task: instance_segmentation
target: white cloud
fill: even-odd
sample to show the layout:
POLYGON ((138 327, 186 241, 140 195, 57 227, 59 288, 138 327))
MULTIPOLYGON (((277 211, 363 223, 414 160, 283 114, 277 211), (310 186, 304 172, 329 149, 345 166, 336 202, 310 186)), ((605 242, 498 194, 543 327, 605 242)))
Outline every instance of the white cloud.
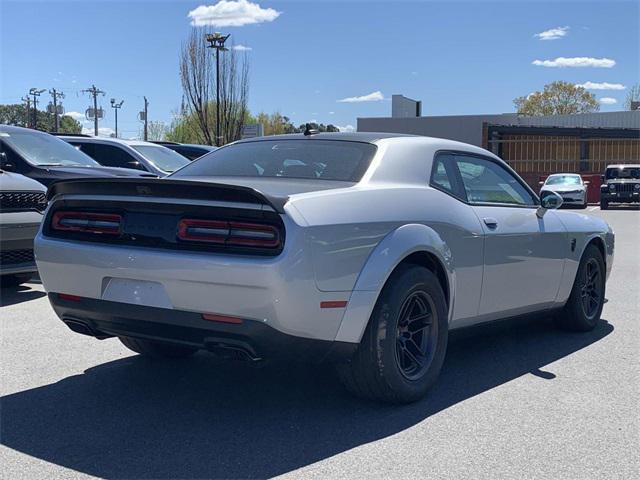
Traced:
MULTIPOLYGON (((110 136, 115 134, 115 132, 112 128, 106 127, 99 127, 98 130, 98 136, 106 137, 110 137, 110 136)), ((83 126, 81 134, 92 135, 94 135, 94 130, 93 126, 87 127, 89 126, 83 126)))
POLYGON ((353 132, 355 131, 355 127, 354 126, 349 124, 349 125, 344 126, 340 126, 336 125, 336 126, 340 132, 353 132))
POLYGON ((327 112, 331 115, 336 114, 334 113, 336 112, 332 111, 327 112))
POLYGON ((569 26, 565 26, 563 27, 557 27, 535 34, 534 36, 539 38, 539 39, 544 41, 549 40, 555 40, 560 39, 564 37, 568 34, 569 26))
POLYGON ((584 83, 576 85, 586 89, 591 90, 623 90, 627 87, 625 85, 618 83, 612 83, 604 82, 600 83, 588 81, 584 83))
POLYGON ((262 8, 259 4, 250 2, 247 0, 222 0, 214 5, 205 6, 201 5, 188 13, 188 16, 191 20, 191 25, 195 26, 238 27, 251 24, 257 24, 265 22, 270 22, 276 19, 282 13, 270 8, 262 8))
POLYGON ((562 68, 567 67, 586 67, 609 68, 613 67, 616 63, 614 60, 606 58, 578 57, 558 57, 553 60, 535 60, 531 63, 537 66, 562 68))
POLYGON ((612 105, 617 103, 617 101, 615 98, 609 97, 603 97, 599 99, 599 102, 604 105, 612 105))
POLYGON ((367 95, 351 97, 344 98, 336 101, 343 103, 353 103, 366 102, 381 101, 385 99, 381 91, 376 91, 367 95))
POLYGON ((252 51, 252 47, 250 47, 240 44, 232 46, 232 49, 238 51, 252 51))
POLYGON ((84 113, 82 113, 74 111, 72 111, 64 113, 64 116, 68 116, 72 118, 77 121, 83 121, 85 120, 85 116, 84 113))

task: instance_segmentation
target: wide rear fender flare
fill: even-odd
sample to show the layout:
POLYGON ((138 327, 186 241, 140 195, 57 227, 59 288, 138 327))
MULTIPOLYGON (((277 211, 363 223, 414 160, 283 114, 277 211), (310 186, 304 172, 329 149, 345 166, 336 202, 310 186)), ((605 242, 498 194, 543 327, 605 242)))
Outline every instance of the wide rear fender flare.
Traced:
POLYGON ((448 246, 436 231, 428 226, 421 224, 406 224, 390 232, 376 247, 369 256, 356 282, 336 337, 336 341, 359 343, 365 330, 376 302, 385 284, 396 267, 405 259, 412 254, 418 252, 425 252, 433 255, 444 269, 447 278, 449 295, 449 322, 451 317, 455 295, 455 274, 452 255, 448 246))

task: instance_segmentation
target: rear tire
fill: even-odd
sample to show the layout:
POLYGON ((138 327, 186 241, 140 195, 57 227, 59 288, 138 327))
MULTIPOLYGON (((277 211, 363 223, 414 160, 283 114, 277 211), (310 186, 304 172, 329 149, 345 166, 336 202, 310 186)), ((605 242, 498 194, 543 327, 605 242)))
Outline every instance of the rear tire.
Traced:
POLYGON ((350 363, 338 365, 338 373, 342 382, 351 393, 361 397, 389 403, 408 403, 421 399, 435 382, 440 372, 446 353, 448 334, 447 304, 443 291, 436 276, 426 268, 408 264, 396 270, 385 285, 375 306, 366 330, 355 354, 350 363))
POLYGON ((139 354, 155 358, 184 358, 193 355, 198 349, 190 347, 181 346, 129 337, 123 337, 119 337, 120 341, 129 349, 139 354))
POLYGON ((593 330, 599 321, 604 304, 605 292, 605 265, 600 251, 595 245, 591 244, 586 248, 581 260, 570 296, 564 308, 555 318, 557 325, 564 330, 583 332, 593 330))

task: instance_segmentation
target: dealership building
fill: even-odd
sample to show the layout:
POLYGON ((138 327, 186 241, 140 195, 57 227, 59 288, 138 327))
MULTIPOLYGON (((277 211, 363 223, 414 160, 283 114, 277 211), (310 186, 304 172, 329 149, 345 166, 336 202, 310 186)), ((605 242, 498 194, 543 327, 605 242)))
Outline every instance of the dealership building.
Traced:
POLYGON ((589 186, 589 201, 599 201, 600 176, 608 164, 640 163, 640 110, 581 114, 527 117, 512 113, 498 114, 443 116, 421 116, 422 103, 399 95, 394 95, 392 99, 392 117, 357 118, 357 130, 364 132, 381 132, 404 133, 451 139, 483 147, 499 156, 512 166, 532 187, 538 189, 538 182, 553 173, 578 173, 592 182, 589 186))

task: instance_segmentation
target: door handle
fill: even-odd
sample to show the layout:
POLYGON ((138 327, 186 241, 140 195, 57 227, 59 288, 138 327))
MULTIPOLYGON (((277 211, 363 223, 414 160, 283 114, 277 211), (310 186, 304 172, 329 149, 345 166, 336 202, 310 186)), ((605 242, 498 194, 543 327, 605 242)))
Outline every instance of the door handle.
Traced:
POLYGON ((494 218, 488 217, 484 217, 483 220, 487 227, 491 229, 493 229, 497 228, 498 224, 497 220, 494 218))

